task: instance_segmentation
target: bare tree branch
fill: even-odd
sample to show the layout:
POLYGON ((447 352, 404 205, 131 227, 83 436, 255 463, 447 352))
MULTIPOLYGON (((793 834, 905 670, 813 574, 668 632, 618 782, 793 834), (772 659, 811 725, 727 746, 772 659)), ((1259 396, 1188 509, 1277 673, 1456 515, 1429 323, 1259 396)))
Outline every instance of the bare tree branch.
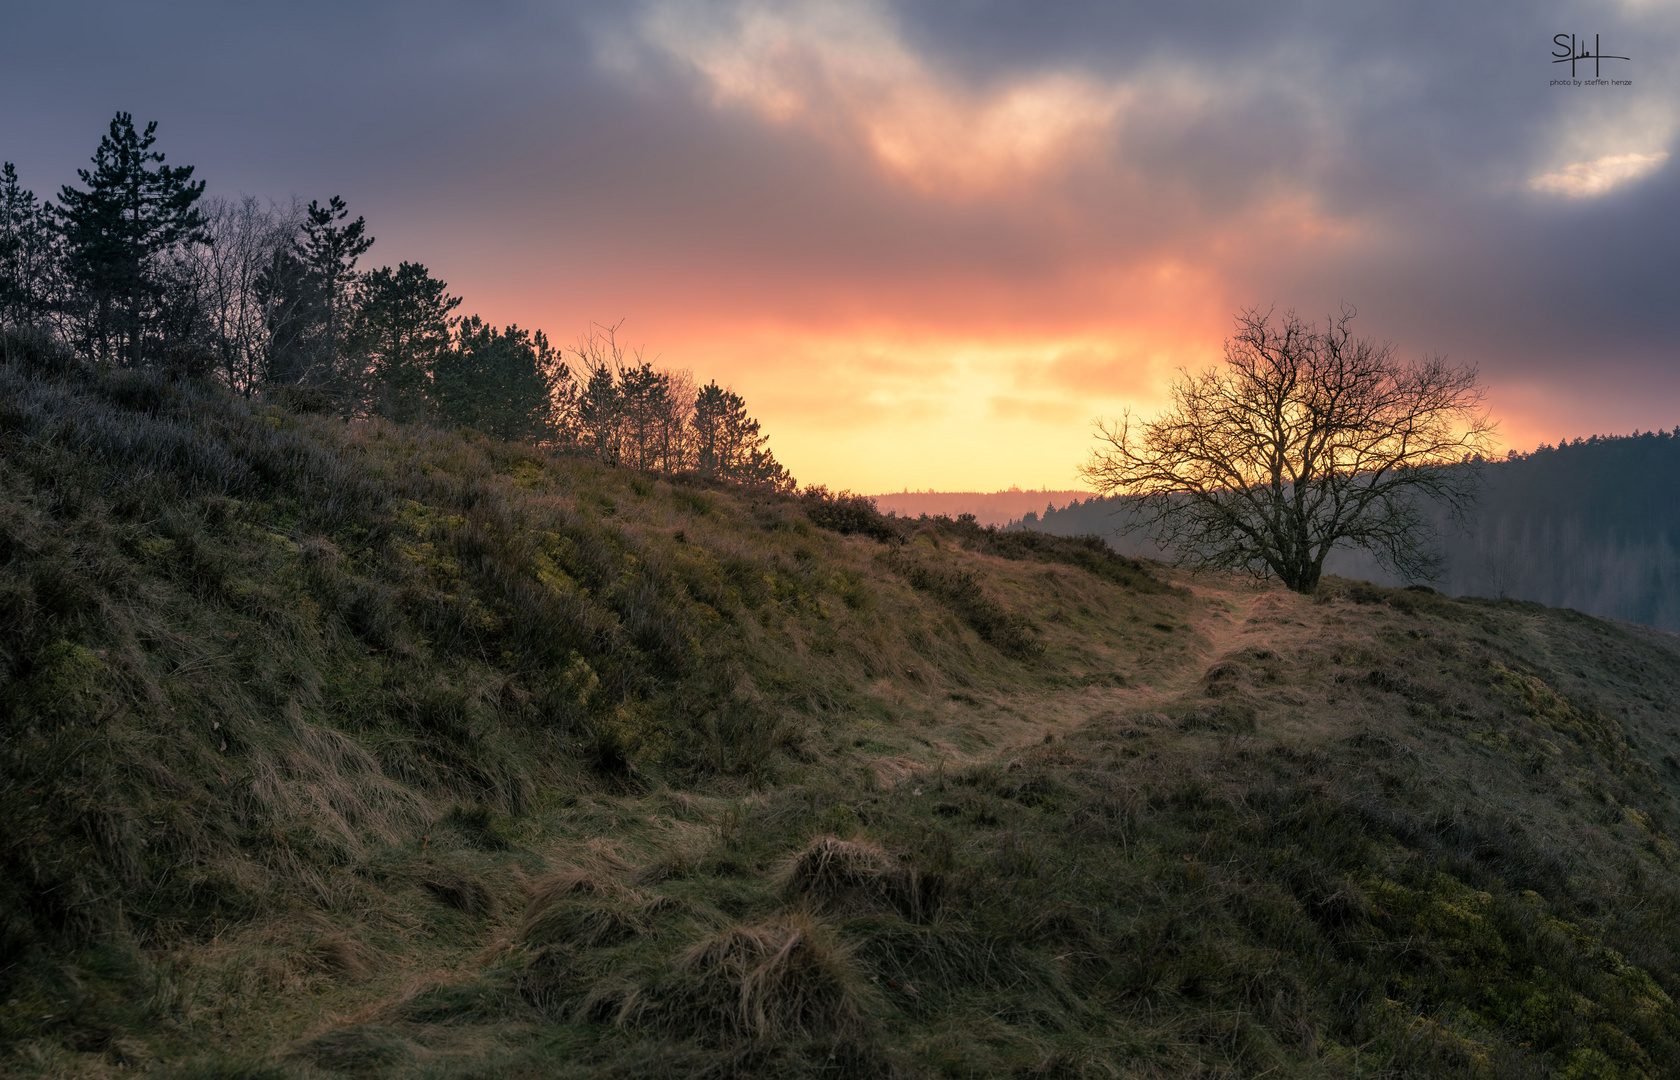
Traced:
POLYGON ((1397 359, 1392 345, 1352 336, 1353 308, 1346 308, 1321 329, 1289 312, 1274 326, 1271 313, 1250 309, 1238 314, 1236 335, 1226 343, 1224 368, 1184 375, 1171 389, 1171 404, 1158 418, 1143 422, 1125 414, 1118 423, 1097 422, 1098 445, 1080 472, 1101 493, 1135 496, 1153 539, 1175 551, 1181 563, 1275 575, 1292 589, 1308 593, 1317 585, 1326 556, 1338 544, 1367 548, 1385 567, 1414 580, 1431 580, 1441 569, 1428 522, 1418 509, 1418 497, 1433 498, 1461 517, 1474 504, 1480 460, 1490 451, 1495 426, 1484 410, 1485 392, 1472 365, 1451 365, 1441 356, 1406 365, 1397 359))

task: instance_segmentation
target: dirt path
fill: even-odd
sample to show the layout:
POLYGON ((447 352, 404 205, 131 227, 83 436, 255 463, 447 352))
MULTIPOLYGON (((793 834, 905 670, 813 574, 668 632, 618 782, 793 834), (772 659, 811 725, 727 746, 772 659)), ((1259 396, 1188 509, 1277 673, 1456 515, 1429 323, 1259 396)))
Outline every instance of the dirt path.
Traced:
POLYGON ((1280 589, 1224 588, 1193 580, 1186 582, 1202 608, 1188 627, 1197 644, 1168 670, 1123 686, 1032 693, 998 700, 996 714, 941 723, 923 733, 921 750, 877 759, 871 763, 879 782, 888 787, 907 782, 938 766, 961 767, 1013 756, 1035 744, 1071 731, 1104 714, 1145 710, 1152 704, 1173 699, 1195 686, 1214 662, 1249 643, 1275 650, 1309 631, 1299 607, 1306 600, 1280 589))

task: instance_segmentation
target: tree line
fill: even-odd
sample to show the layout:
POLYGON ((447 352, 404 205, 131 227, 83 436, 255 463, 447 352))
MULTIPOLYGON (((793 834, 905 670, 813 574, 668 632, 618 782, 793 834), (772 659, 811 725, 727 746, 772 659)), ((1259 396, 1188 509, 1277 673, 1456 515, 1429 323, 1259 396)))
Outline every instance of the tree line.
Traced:
POLYGON ((462 302, 420 262, 360 269, 375 239, 340 197, 279 205, 252 198, 206 198, 192 166, 169 165, 156 146, 156 122, 137 130, 130 113, 117 113, 77 185, 65 185, 54 202, 22 187, 12 162, 0 165, 0 329, 25 338, 48 337, 89 361, 117 366, 162 368, 190 377, 215 378, 237 394, 280 393, 299 405, 344 415, 468 426, 502 439, 528 441, 638 469, 684 471, 792 490, 795 481, 776 460, 741 396, 714 381, 699 386, 687 372, 662 369, 619 343, 615 327, 594 328, 571 349, 556 348, 543 332, 456 314, 462 302))

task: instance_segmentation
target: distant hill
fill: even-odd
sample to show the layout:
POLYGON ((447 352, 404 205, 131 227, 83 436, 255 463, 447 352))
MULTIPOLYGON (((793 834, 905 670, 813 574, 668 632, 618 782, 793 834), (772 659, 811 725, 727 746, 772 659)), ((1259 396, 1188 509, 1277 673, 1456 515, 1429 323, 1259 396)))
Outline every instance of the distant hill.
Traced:
MULTIPOLYGON (((1472 521, 1456 524, 1438 509, 1434 514, 1446 559, 1446 573, 1433 585, 1447 594, 1523 599, 1680 631, 1680 430, 1676 431, 1594 437, 1489 464, 1484 471, 1485 487, 1472 521)), ((1128 521, 1122 500, 1094 497, 1045 513, 1027 513, 1009 526, 1063 535, 1099 534, 1125 555, 1160 555, 1159 550, 1128 521)), ((1383 570, 1367 552, 1334 552, 1326 568, 1333 574, 1390 585, 1406 584, 1383 570)))
POLYGON ((973 514, 981 525, 1004 525, 1028 514, 1042 512, 1048 505, 1065 506, 1072 502, 1092 497, 1092 493, 1082 490, 1026 490, 1012 489, 994 492, 912 492, 888 493, 869 496, 881 512, 914 517, 925 515, 957 517, 964 514, 973 514))

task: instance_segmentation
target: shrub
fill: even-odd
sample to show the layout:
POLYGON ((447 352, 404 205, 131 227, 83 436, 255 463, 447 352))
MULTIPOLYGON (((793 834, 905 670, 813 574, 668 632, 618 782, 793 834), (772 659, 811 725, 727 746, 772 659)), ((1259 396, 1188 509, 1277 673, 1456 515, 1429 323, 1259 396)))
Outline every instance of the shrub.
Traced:
POLYGON ((870 498, 844 491, 831 493, 825 486, 808 486, 797 501, 812 524, 846 535, 860 534, 882 542, 895 542, 903 539, 909 532, 908 522, 881 514, 870 498))

